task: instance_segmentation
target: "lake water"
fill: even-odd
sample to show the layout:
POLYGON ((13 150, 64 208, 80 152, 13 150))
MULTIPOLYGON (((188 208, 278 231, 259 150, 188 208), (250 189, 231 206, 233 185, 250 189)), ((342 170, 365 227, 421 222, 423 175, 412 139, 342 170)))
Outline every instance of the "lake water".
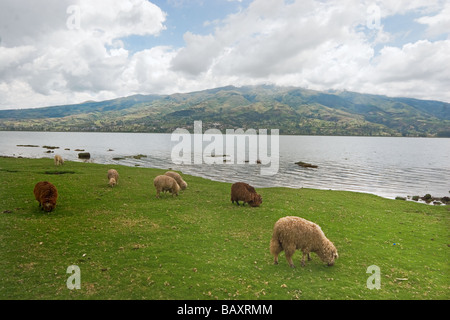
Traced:
MULTIPOLYGON (((54 154, 61 154, 65 160, 79 161, 77 149, 83 149, 91 154, 91 162, 97 163, 149 167, 165 169, 171 168, 187 174, 228 182, 245 181, 257 188, 278 186, 296 188, 304 187, 309 188, 343 190, 370 193, 389 198, 430 194, 437 197, 450 196, 450 138, 414 138, 368 137, 304 136, 279 136, 279 168, 276 174, 269 176, 261 174, 261 169, 264 165, 252 162, 241 164, 232 164, 221 162, 214 164, 175 164, 172 160, 172 151, 180 142, 171 140, 171 134, 129 133, 88 133, 56 132, 0 132, 0 155, 7 156, 38 158, 44 157, 53 158, 54 154), (316 168, 304 168, 297 165, 298 160, 319 166, 316 168), (60 147, 49 154, 44 146, 60 147), (131 157, 139 154, 147 156, 137 159, 131 157), (39 147, 26 147, 17 145, 36 145, 39 147), (112 158, 123 158, 116 161, 112 158)), ((203 147, 207 146, 211 142, 204 142, 203 147)))

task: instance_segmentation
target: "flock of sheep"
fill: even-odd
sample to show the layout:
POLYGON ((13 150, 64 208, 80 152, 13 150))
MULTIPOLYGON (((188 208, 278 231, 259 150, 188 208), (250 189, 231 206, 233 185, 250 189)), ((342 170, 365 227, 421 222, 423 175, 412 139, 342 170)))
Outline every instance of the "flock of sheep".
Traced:
MULTIPOLYGON (((284 250, 286 259, 291 267, 295 267, 291 258, 297 249, 302 251, 303 255, 301 265, 305 266, 305 257, 311 260, 310 255, 311 251, 317 254, 321 260, 329 266, 333 265, 338 256, 337 250, 333 243, 325 236, 319 225, 299 217, 291 216, 287 216, 279 219, 274 225, 272 237, 270 243, 270 251, 274 258, 274 263, 278 265, 278 254, 284 250)), ((168 191, 174 196, 178 195, 179 191, 187 188, 187 184, 179 174, 173 171, 169 171, 162 175, 157 176, 154 180, 154 185, 156 189, 156 197, 160 198, 160 193, 168 191)), ((231 199, 232 203, 236 202, 238 206, 240 201, 247 203, 253 207, 259 207, 262 202, 262 198, 253 187, 246 183, 238 182, 231 185, 231 199)), ((36 184, 34 190, 34 195, 43 211, 50 212, 55 208, 58 195, 56 187, 48 181, 43 181, 36 184)), ((110 169, 107 174, 108 184, 112 187, 118 184, 119 176, 118 172, 114 169, 110 169)), ((57 154, 54 159, 56 165, 62 165, 65 161, 57 154)))

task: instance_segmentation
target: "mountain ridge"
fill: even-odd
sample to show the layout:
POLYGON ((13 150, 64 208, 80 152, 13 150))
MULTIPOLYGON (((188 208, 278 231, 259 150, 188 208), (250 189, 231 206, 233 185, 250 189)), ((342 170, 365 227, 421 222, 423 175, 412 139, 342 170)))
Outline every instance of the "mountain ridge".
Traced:
POLYGON ((280 129, 280 134, 319 135, 411 136, 436 137, 450 136, 450 104, 439 101, 358 93, 349 91, 319 91, 297 87, 280 87, 272 85, 257 85, 240 87, 230 86, 220 87, 186 93, 177 93, 165 95, 152 94, 148 95, 137 94, 126 97, 96 102, 90 101, 84 103, 28 109, 0 110, 0 130, 78 131, 145 132, 163 132, 170 133, 179 127, 191 130, 195 120, 203 120, 203 129, 216 128, 221 130, 235 128, 255 128, 280 129))

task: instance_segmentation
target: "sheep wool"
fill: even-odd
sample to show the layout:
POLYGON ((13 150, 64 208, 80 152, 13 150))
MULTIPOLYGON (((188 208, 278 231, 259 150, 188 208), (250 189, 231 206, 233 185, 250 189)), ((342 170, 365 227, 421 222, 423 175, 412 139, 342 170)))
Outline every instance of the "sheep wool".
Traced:
POLYGON ((246 183, 242 182, 237 182, 232 185, 231 190, 231 199, 232 203, 236 202, 239 206, 239 201, 243 201, 243 204, 247 203, 253 207, 258 207, 262 202, 262 197, 257 193, 253 187, 246 183))
POLYGON ((160 193, 163 192, 168 191, 172 193, 172 196, 178 195, 179 190, 180 192, 180 187, 176 181, 176 180, 169 176, 165 175, 158 175, 154 180, 154 185, 156 189, 156 197, 158 198, 160 197, 160 193))
POLYGON ((270 244, 270 251, 274 258, 274 263, 278 265, 278 254, 284 250, 287 261, 291 267, 295 267, 291 258, 297 249, 301 250, 303 254, 302 259, 302 266, 305 266, 305 256, 310 260, 310 252, 315 252, 321 260, 330 266, 334 265, 335 260, 338 256, 337 250, 333 243, 325 236, 319 225, 302 218, 293 216, 288 216, 279 219, 274 226, 272 238, 270 244))
POLYGON ((56 187, 52 183, 45 181, 41 181, 36 184, 33 191, 35 198, 39 202, 39 206, 43 210, 47 212, 51 211, 55 208, 57 199, 58 197, 58 193, 56 187))
POLYGON ((168 171, 164 174, 171 177, 175 179, 179 186, 180 186, 181 190, 185 190, 187 188, 187 184, 183 179, 179 173, 172 171, 168 171))
POLYGON ((64 163, 64 162, 63 158, 59 155, 55 155, 54 158, 54 162, 56 166, 63 165, 64 163))
POLYGON ((118 184, 119 175, 117 171, 114 169, 109 169, 108 172, 107 177, 109 182, 107 183, 112 187, 113 187, 117 184, 118 184))

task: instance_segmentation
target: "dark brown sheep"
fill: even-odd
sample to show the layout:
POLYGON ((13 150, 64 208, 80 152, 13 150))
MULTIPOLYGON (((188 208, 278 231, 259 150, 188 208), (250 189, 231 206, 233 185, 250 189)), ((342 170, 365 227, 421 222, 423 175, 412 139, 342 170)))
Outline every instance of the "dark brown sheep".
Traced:
POLYGON ((50 212, 55 208, 58 194, 56 187, 51 183, 46 181, 42 181, 37 183, 34 188, 34 192, 35 198, 39 203, 39 207, 41 207, 43 211, 50 212))
POLYGON ((247 203, 253 207, 258 207, 262 202, 262 197, 257 193, 253 187, 246 183, 241 182, 237 182, 232 185, 231 190, 231 200, 233 204, 236 200, 237 205, 239 205, 239 201, 243 201, 243 204, 247 203))

